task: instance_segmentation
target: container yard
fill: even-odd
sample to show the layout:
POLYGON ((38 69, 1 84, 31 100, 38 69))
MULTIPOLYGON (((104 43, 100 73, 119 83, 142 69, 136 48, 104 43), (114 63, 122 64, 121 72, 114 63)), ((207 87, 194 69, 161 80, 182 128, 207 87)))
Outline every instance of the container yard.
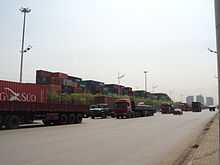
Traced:
MULTIPOLYGON (((131 117, 145 116, 151 115, 157 111, 153 110, 144 105, 149 94, 141 92, 133 92, 132 88, 114 84, 106 84, 103 82, 92 80, 86 80, 63 73, 57 72, 52 72, 41 70, 36 70, 36 83, 22 83, 0 80, 0 127, 3 126, 10 129, 14 128, 18 128, 20 124, 32 123, 35 120, 41 120, 46 125, 68 124, 81 123, 84 116, 88 113, 90 105, 104 104, 112 109, 112 117, 119 116, 123 116, 130 117, 129 115, 133 114, 131 117), (119 114, 118 111, 117 104, 119 99, 129 100, 133 100, 133 105, 143 102, 142 106, 131 107, 131 102, 129 101, 120 103, 123 105, 129 103, 127 107, 123 107, 123 115, 119 114), (134 93, 137 98, 133 97, 134 93)), ((165 101, 170 101, 169 97, 165 94, 156 94, 157 99, 162 97, 165 101)))

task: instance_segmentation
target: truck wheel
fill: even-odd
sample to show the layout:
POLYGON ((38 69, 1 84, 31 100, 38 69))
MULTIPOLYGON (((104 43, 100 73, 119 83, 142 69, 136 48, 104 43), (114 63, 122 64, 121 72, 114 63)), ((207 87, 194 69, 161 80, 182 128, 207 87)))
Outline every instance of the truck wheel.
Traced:
POLYGON ((95 116, 92 115, 91 118, 94 119, 95 119, 95 116))
POLYGON ((116 117, 118 120, 120 118, 118 114, 116 117))
POLYGON ((3 118, 0 114, 0 129, 2 126, 3 122, 3 118))
POLYGON ((69 117, 69 122, 70 124, 74 124, 76 121, 76 115, 74 114, 70 114, 69 117))
POLYGON ((103 113, 102 118, 107 118, 107 116, 108 115, 104 114, 103 113))
POLYGON ((47 126, 51 125, 51 121, 47 120, 42 120, 43 124, 46 126, 47 126))
POLYGON ((61 114, 60 117, 60 123, 62 124, 66 124, 68 121, 68 116, 65 114, 61 114))
POLYGON ((136 114, 134 112, 132 115, 132 118, 135 118, 136 116, 136 114))
POLYGON ((13 116, 9 116, 8 120, 6 122, 6 128, 10 129, 14 129, 18 128, 20 121, 19 117, 15 115, 11 115, 13 116))
POLYGON ((76 117, 76 123, 78 124, 82 122, 82 114, 77 114, 76 117))

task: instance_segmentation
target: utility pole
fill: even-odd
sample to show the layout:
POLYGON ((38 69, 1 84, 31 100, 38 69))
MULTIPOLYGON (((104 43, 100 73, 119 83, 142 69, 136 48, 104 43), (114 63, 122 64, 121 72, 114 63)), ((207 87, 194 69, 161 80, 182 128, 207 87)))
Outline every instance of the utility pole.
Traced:
POLYGON ((215 0, 215 12, 216 28, 216 40, 217 44, 216 42, 217 46, 217 59, 218 75, 218 101, 220 105, 220 58, 219 54, 220 50, 220 4, 219 0, 215 0))
MULTIPOLYGON (((216 30, 216 37, 217 53, 217 60, 218 76, 218 107, 220 104, 220 28, 219 30, 220 26, 220 4, 219 0, 215 0, 215 14, 216 30)), ((220 130, 220 122, 219 124, 219 132, 220 130)), ((219 121, 220 119, 220 115, 218 115, 219 117, 219 121)), ((220 151, 219 153, 219 158, 220 156, 220 151)), ((219 138, 219 142, 220 144, 220 140, 219 138)), ((219 106, 218 108, 220 109, 219 106)))
POLYGON ((148 71, 144 71, 145 77, 145 92, 147 92, 147 75, 148 71))
POLYGON ((23 27, 22 40, 21 53, 21 57, 20 72, 20 83, 22 83, 22 79, 23 69, 23 56, 26 51, 30 49, 31 48, 27 48, 27 50, 24 50, 24 45, 25 35, 25 31, 26 17, 26 13, 32 12, 31 11, 31 9, 27 8, 22 8, 19 10, 23 13, 24 13, 23 27))
MULTIPOLYGON (((118 81, 118 85, 120 85, 120 80, 125 77, 125 74, 121 75, 120 74, 118 71, 118 76, 117 77, 118 81)), ((118 95, 122 94, 120 93, 120 89, 118 89, 118 95)))

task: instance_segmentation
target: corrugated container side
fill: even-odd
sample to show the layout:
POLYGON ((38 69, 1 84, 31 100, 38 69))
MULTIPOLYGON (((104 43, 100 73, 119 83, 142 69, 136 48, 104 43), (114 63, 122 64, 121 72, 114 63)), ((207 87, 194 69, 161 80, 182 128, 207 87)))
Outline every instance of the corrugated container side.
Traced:
POLYGON ((62 89, 61 86, 62 85, 57 85, 51 84, 47 86, 48 88, 48 92, 50 93, 59 94, 57 95, 61 94, 62 89))
POLYGON ((68 75, 64 73, 56 72, 52 74, 52 77, 55 77, 64 79, 68 78, 68 75))
POLYGON ((48 93, 48 89, 47 87, 43 85, 39 85, 26 83, 22 83, 12 82, 8 81, 0 80, 0 101, 14 101, 29 102, 42 103, 46 103, 47 101, 48 93))
POLYGON ((37 70, 39 71, 36 71, 36 84, 50 84, 51 78, 52 73, 50 72, 45 71, 41 70, 37 70))

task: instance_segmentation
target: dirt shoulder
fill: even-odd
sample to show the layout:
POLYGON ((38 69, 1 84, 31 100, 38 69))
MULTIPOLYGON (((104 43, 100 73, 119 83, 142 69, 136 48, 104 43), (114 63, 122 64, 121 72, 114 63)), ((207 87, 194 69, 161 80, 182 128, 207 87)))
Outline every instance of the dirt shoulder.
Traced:
POLYGON ((219 165, 219 112, 206 126, 201 133, 194 144, 188 148, 174 164, 175 165, 219 165))

